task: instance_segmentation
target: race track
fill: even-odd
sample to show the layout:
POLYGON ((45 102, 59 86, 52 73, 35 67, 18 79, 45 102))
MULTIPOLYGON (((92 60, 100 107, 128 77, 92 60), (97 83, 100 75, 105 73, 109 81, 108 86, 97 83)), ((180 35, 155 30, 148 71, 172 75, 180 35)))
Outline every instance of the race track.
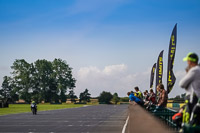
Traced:
POLYGON ((0 116, 0 132, 3 133, 121 133, 127 117, 128 109, 128 105, 99 105, 97 106, 90 106, 78 108, 64 109, 60 110, 46 111, 38 112, 38 115, 33 115, 30 113, 16 114, 12 115, 0 116))

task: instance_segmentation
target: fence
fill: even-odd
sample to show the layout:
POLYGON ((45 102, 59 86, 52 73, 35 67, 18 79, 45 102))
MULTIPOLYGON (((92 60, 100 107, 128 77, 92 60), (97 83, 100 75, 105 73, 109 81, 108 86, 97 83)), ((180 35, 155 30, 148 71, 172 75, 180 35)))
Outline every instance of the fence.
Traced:
POLYGON ((149 110, 152 114, 158 117, 162 120, 164 120, 162 121, 174 130, 178 131, 176 130, 178 130, 178 125, 177 127, 176 123, 173 122, 172 117, 173 115, 177 113, 177 111, 171 109, 165 108, 156 108, 156 106, 152 106, 149 110))
MULTIPOLYGON (((176 124, 176 123, 173 122, 172 117, 173 115, 177 113, 177 111, 167 108, 156 108, 156 106, 152 106, 149 110, 152 114, 164 121, 164 123, 168 125, 170 127, 171 127, 172 130, 177 131, 179 130, 179 128, 176 124)), ((200 126, 192 126, 188 124, 185 124, 183 127, 183 133, 200 133, 200 126)))

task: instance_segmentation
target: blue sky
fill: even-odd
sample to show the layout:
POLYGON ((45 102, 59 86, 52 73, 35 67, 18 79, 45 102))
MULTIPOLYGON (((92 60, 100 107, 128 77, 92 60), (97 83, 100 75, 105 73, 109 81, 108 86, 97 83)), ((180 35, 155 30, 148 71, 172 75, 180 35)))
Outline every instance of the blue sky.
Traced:
MULTIPOLYGON (((15 59, 24 59, 29 62, 33 62, 38 59, 43 59, 52 60, 55 58, 60 58, 67 61, 73 69, 73 73, 77 80, 77 86, 74 91, 78 94, 87 87, 94 97, 104 90, 114 92, 118 92, 120 96, 125 96, 127 91, 132 90, 134 86, 138 85, 143 90, 148 89, 149 85, 150 69, 155 62, 160 51, 164 49, 164 69, 166 71, 167 61, 167 56, 169 44, 169 39, 174 25, 178 22, 178 36, 174 70, 177 77, 177 82, 173 90, 170 94, 171 97, 185 92, 178 87, 178 82, 185 73, 184 70, 186 63, 182 62, 182 58, 189 52, 195 52, 200 55, 200 41, 199 37, 200 33, 200 0, 189 1, 185 0, 170 0, 166 1, 162 0, 0 0, 0 45, 1 49, 0 56, 0 83, 2 83, 3 76, 7 75, 11 72, 10 67, 15 59)), ((163 83, 166 84, 166 72, 164 73, 163 83)))

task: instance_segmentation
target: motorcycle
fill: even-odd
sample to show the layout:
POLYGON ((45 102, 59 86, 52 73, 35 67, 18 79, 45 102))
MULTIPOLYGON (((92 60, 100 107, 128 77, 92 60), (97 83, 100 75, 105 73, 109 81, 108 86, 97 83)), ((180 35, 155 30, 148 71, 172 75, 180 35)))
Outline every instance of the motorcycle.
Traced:
POLYGON ((37 105, 35 104, 31 104, 31 110, 34 116, 35 115, 37 114, 37 105))

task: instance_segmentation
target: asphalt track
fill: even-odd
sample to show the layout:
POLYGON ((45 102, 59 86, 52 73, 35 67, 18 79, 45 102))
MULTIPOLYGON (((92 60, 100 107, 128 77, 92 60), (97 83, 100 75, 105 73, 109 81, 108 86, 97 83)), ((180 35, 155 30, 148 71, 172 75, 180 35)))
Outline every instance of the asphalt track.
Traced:
POLYGON ((76 108, 58 110, 46 111, 38 112, 38 115, 33 115, 30 113, 16 114, 12 115, 0 116, 0 132, 3 133, 121 133, 127 117, 128 115, 128 105, 100 105, 96 106, 91 106, 76 108))

